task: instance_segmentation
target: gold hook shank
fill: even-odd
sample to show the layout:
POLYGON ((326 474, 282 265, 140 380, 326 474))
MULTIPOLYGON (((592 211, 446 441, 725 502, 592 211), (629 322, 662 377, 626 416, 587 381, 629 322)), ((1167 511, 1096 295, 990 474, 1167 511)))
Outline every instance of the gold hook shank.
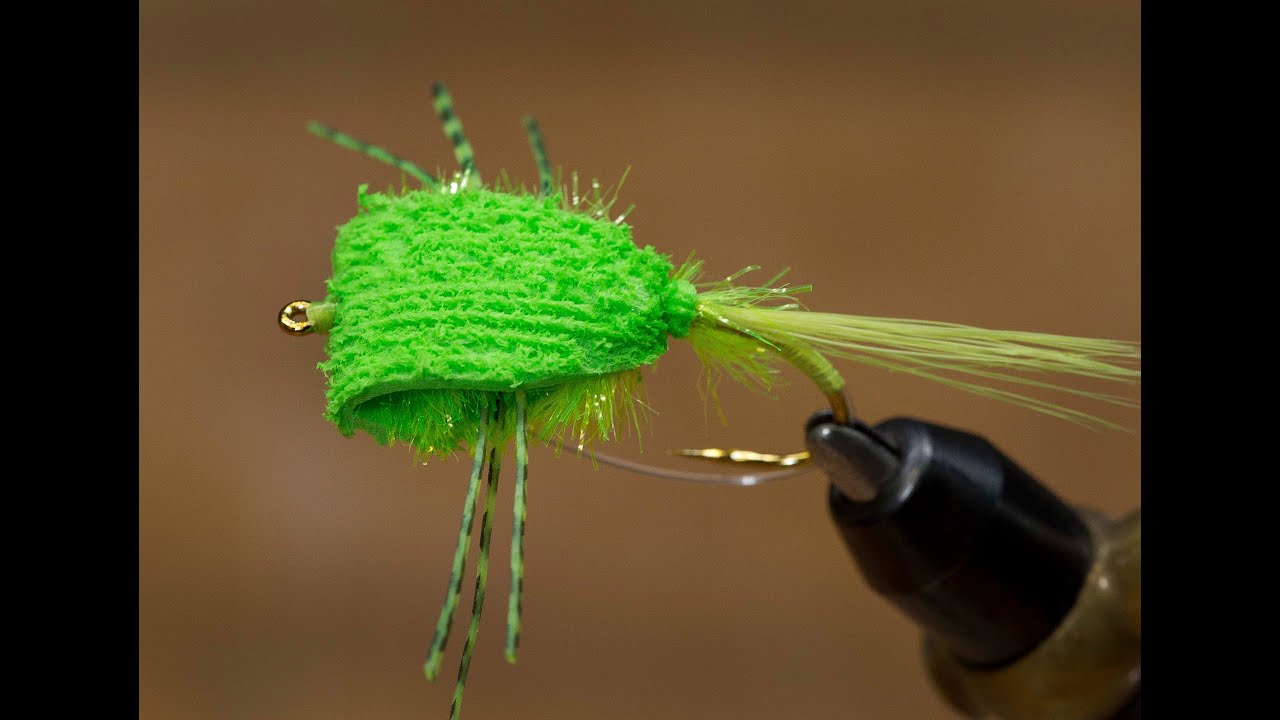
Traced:
MULTIPOLYGON (((703 448, 672 451, 674 455, 708 460, 721 463, 762 465, 778 467, 796 467, 806 464, 812 460, 808 451, 785 454, 765 453, 744 449, 703 448)), ((833 421, 840 424, 847 424, 851 415, 847 399, 842 391, 831 391, 826 396, 832 411, 833 421)))

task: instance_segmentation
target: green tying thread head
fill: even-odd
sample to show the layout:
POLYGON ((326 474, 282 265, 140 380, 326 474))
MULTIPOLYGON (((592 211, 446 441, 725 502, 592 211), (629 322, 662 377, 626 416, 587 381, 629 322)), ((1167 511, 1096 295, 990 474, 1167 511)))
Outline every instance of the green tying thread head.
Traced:
POLYGON ((281 310, 280 325, 291 334, 327 332, 328 419, 347 437, 362 429, 381 443, 407 442, 421 455, 450 455, 465 447, 474 459, 447 595, 424 667, 427 678, 435 678, 456 610, 481 477, 488 476, 475 598, 450 717, 457 717, 484 601, 495 493, 504 448, 514 438, 517 467, 506 656, 514 663, 519 639, 528 434, 560 443, 566 436, 579 446, 615 437, 621 425, 639 425, 640 368, 664 355, 669 337, 688 340, 708 370, 707 388, 714 399, 714 376, 722 373, 747 384, 770 387, 778 360, 792 364, 813 380, 843 421, 845 381, 828 359, 840 358, 914 375, 1093 427, 1115 426, 1088 413, 990 384, 1015 384, 1120 405, 1134 405, 1124 397, 1050 383, 1044 374, 1062 374, 1124 382, 1139 380, 1137 343, 985 329, 945 323, 808 312, 791 297, 810 288, 778 286, 781 275, 758 287, 734 284, 750 268, 718 282, 700 283, 702 262, 690 260, 678 268, 651 247, 637 248, 622 213, 611 218, 618 188, 579 190, 576 173, 567 192, 551 171, 540 130, 530 117, 524 123, 539 172, 539 189, 527 192, 501 175, 486 188, 448 92, 436 83, 433 102, 460 169, 440 178, 382 149, 312 122, 311 132, 398 168, 421 183, 422 189, 373 194, 359 187, 356 216, 338 229, 327 299, 316 304, 298 300, 281 310))

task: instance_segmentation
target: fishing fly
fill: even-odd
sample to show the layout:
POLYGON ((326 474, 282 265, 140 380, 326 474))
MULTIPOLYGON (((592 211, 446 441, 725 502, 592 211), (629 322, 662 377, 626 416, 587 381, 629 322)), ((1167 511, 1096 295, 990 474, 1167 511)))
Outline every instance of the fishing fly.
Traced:
MULTIPOLYGON (((739 282, 752 267, 717 281, 705 281, 702 261, 691 258, 678 266, 651 246, 636 246, 624 212, 614 213, 619 188, 580 187, 575 172, 568 186, 552 170, 538 124, 526 116, 524 126, 538 171, 539 185, 527 190, 503 173, 484 184, 448 91, 437 82, 432 100, 459 169, 434 175, 388 151, 317 123, 308 125, 312 133, 399 169, 420 186, 378 193, 359 186, 356 215, 337 230, 327 295, 322 301, 291 301, 278 314, 280 328, 293 335, 327 334, 326 361, 319 365, 327 379, 326 416, 345 437, 363 430, 381 444, 407 443, 423 459, 465 451, 473 460, 447 591, 423 668, 428 680, 437 677, 458 605, 482 482, 485 490, 472 609, 449 716, 457 719, 485 600, 498 481, 506 448, 515 444, 515 484, 505 656, 515 663, 520 642, 529 440, 588 448, 641 424, 640 369, 664 355, 670 338, 689 342, 707 370, 707 382, 720 375, 767 389, 783 361, 803 371, 829 400, 836 422, 850 419, 843 378, 830 361, 836 358, 912 375, 1091 427, 1116 427, 1099 416, 1028 393, 1051 391, 1090 401, 1135 407, 1125 396, 1072 387, 1049 376, 1133 383, 1140 379, 1138 343, 987 329, 942 322, 810 312, 794 299, 810 286, 786 286, 779 276, 757 286, 739 282)), ((806 463, 805 453, 777 456, 747 451, 699 450, 693 456, 791 466, 806 463)))

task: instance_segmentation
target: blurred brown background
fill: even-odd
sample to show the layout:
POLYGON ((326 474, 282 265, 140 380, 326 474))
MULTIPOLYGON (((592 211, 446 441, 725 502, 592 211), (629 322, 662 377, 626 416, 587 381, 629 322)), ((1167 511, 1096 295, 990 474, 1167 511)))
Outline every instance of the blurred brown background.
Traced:
MULTIPOLYGON (((356 185, 399 183, 397 171, 309 136, 303 125, 312 118, 376 142, 429 168, 453 163, 430 107, 429 83, 447 82, 487 178, 501 167, 536 181, 519 118, 527 111, 540 119, 553 163, 611 182, 632 165, 623 195, 637 239, 681 259, 695 249, 716 275, 754 263, 815 285, 810 308, 1136 340, 1139 336, 1139 4, 1083 2, 706 2, 524 3, 142 1, 140 32, 140 697, 142 718, 446 718, 462 636, 454 634, 441 682, 425 683, 419 668, 444 590, 468 472, 466 460, 416 466, 409 451, 341 437, 323 419, 322 338, 286 339, 273 317, 286 300, 322 297, 334 229, 354 212, 356 185)), ((511 491, 509 476, 500 494, 490 599, 466 694, 465 718, 952 718, 924 678, 917 630, 862 583, 827 519, 820 473, 747 491, 696 487, 631 475, 537 448, 531 464, 523 656, 516 667, 502 660, 511 491)), ((908 378, 845 364, 853 398, 864 419, 908 414, 984 433, 1067 499, 1118 514, 1140 504, 1139 413, 1101 410, 1134 431, 1101 433, 908 378)), ((640 452, 632 441, 616 452, 674 466, 664 448, 713 444, 798 450, 802 423, 823 401, 800 377, 768 398, 725 385, 726 429, 698 401, 693 353, 679 343, 647 375, 648 401, 659 412, 640 452)))

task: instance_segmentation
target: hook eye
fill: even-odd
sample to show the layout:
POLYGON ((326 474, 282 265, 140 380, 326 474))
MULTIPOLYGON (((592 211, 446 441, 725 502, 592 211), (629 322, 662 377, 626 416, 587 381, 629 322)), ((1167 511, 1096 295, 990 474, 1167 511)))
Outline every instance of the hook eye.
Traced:
POLYGON ((278 318, 278 325, 286 333, 292 336, 301 336, 315 332, 315 325, 307 316, 307 310, 311 305, 311 301, 297 300, 286 304, 280 311, 278 318))

